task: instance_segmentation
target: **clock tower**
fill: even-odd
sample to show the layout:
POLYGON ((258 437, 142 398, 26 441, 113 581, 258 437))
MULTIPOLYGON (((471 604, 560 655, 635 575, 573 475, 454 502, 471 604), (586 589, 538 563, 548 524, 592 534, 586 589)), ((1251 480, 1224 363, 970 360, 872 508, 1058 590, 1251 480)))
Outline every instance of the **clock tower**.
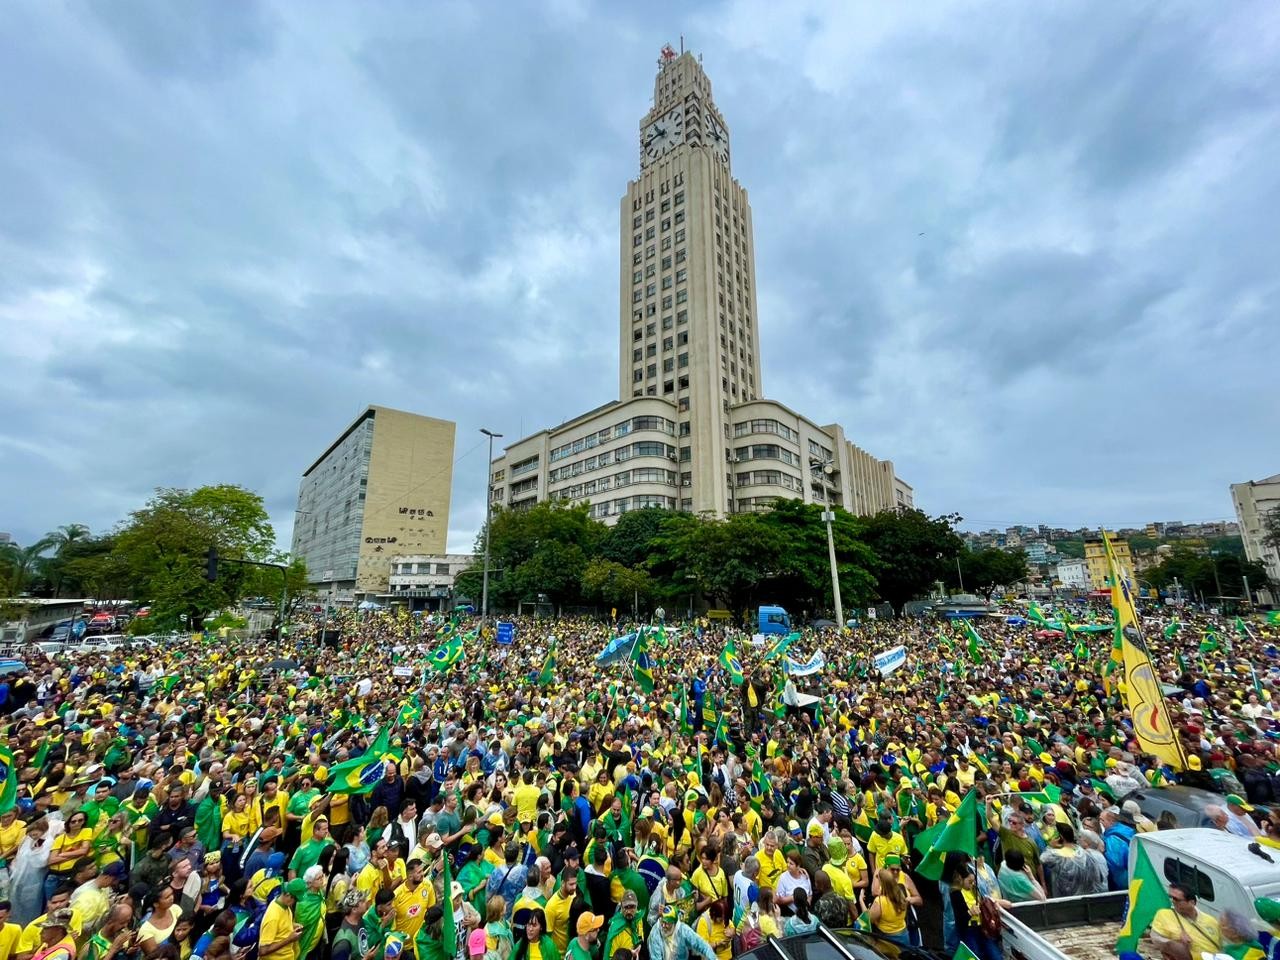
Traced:
POLYGON ((733 509, 734 443, 731 407, 762 397, 751 212, 746 191, 732 178, 729 128, 714 101, 710 82, 693 53, 676 54, 668 45, 659 58, 652 105, 639 124, 640 177, 630 183, 621 204, 620 400, 656 396, 676 403, 680 508, 719 515, 733 509))

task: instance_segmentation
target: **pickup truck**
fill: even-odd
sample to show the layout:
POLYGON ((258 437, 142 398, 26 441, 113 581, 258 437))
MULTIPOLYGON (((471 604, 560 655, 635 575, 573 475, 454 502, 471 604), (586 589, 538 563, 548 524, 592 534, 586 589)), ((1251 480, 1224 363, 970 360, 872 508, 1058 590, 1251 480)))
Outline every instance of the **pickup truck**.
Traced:
MULTIPOLYGON (((1280 850, 1253 845, 1246 839, 1215 829, 1193 828, 1137 834, 1130 850, 1130 870, 1137 854, 1136 844, 1142 844, 1154 869, 1165 885, 1177 882, 1197 893, 1198 908, 1216 917, 1229 908, 1237 909, 1264 930, 1269 926, 1258 918, 1253 901, 1261 897, 1280 899, 1280 850)), ((1003 951, 1008 960, 1114 960, 1116 940, 1127 910, 1127 891, 1016 904, 1003 912, 1003 951)), ((1140 951, 1146 956, 1160 956, 1145 938, 1140 951)))

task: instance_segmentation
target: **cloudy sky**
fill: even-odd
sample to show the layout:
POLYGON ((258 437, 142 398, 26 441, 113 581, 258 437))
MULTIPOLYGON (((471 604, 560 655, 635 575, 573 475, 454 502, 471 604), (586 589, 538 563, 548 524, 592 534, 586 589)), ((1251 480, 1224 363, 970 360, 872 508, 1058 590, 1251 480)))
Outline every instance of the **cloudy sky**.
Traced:
POLYGON ((658 50, 681 36, 701 56, 733 135, 735 174, 751 193, 755 223, 764 392, 822 422, 840 421, 859 445, 894 462, 929 512, 958 511, 975 527, 1039 521, 1068 525, 1230 517, 1228 483, 1280 472, 1280 11, 1274 3, 830 4, 792 2, 503 4, 13 0, 0 20, 0 528, 25 541, 72 520, 107 529, 158 487, 235 481, 261 492, 286 543, 301 470, 370 401, 458 421, 451 548, 467 548, 483 514, 483 424, 514 438, 616 397, 618 200, 637 171, 637 123, 649 105, 658 50))

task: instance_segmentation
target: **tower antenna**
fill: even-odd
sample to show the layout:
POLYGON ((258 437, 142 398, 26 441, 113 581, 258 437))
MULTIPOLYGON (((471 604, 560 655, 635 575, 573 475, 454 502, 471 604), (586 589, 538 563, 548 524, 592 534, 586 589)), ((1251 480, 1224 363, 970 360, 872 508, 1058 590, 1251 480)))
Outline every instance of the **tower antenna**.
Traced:
POLYGON ((684 52, 684 40, 683 35, 680 35, 680 52, 682 56, 684 52))

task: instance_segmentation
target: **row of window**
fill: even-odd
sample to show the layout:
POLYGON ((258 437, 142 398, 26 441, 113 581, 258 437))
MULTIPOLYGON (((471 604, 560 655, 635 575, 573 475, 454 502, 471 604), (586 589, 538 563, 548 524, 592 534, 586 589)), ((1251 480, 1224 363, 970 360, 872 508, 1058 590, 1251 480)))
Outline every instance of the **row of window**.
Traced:
POLYGON ((632 470, 622 471, 609 477, 590 480, 553 492, 553 496, 574 500, 592 496, 598 493, 633 484, 646 483, 664 484, 670 486, 676 486, 678 481, 677 475, 674 471, 657 468, 637 468, 632 470))
POLYGON ((800 466, 800 457, 789 449, 773 444, 753 444, 753 445, 736 448, 734 452, 739 461, 767 459, 778 460, 791 466, 800 466))
POLYGON ((824 462, 833 460, 833 452, 829 449, 812 439, 809 442, 809 453, 814 456, 823 458, 824 462))
MULTIPOLYGON (((651 337, 655 336, 657 331, 657 322, 649 322, 643 329, 637 325, 633 330, 633 342, 638 342, 646 336, 651 337)), ((675 314, 674 325, 687 325, 688 315, 687 310, 681 310, 675 314)), ((670 314, 662 318, 662 327, 664 331, 671 330, 673 325, 673 319, 670 314)), ((633 315, 633 322, 638 324, 642 318, 641 311, 635 311, 633 315)), ((681 343, 687 343, 687 333, 685 333, 681 343)))
MULTIPOLYGON (((674 177, 670 180, 663 181, 660 185, 660 193, 664 196, 668 194, 673 186, 682 186, 684 178, 683 171, 674 174, 674 177)), ((638 196, 633 199, 633 211, 641 210, 644 203, 653 204, 655 197, 655 190, 649 189, 642 197, 638 196)))
POLYGON ((623 514, 630 511, 648 508, 675 509, 676 498, 656 495, 641 495, 593 504, 591 510, 591 516, 597 518, 623 514))
POLYGON ((753 420, 735 423, 734 428, 734 437, 740 437, 751 434, 774 434, 793 442, 798 442, 799 437, 796 431, 773 419, 753 419, 753 420))
MULTIPOLYGON (((662 417, 652 416, 643 416, 629 419, 553 449, 549 457, 551 463, 620 437, 628 435, 634 431, 656 431, 671 435, 675 434, 675 423, 662 417)), ((554 480, 555 471, 551 471, 554 480)))
POLYGON ((539 461, 539 456, 536 454, 522 460, 516 462, 511 465, 510 470, 513 477, 526 473, 537 468, 539 461))
POLYGON ((786 472, 775 470, 750 471, 749 472, 737 473, 735 477, 737 487, 757 486, 761 485, 780 486, 796 491, 803 492, 803 484, 800 479, 786 472))
POLYGON ((392 563, 391 575, 422 575, 426 574, 445 575, 450 574, 450 565, 446 563, 433 564, 425 562, 418 563, 392 563))
POLYGON ((657 442, 639 441, 611 451, 603 451, 597 455, 551 470, 549 476, 549 482, 557 482, 602 468, 611 464, 628 460, 634 457, 651 456, 675 459, 676 451, 674 446, 657 442))

